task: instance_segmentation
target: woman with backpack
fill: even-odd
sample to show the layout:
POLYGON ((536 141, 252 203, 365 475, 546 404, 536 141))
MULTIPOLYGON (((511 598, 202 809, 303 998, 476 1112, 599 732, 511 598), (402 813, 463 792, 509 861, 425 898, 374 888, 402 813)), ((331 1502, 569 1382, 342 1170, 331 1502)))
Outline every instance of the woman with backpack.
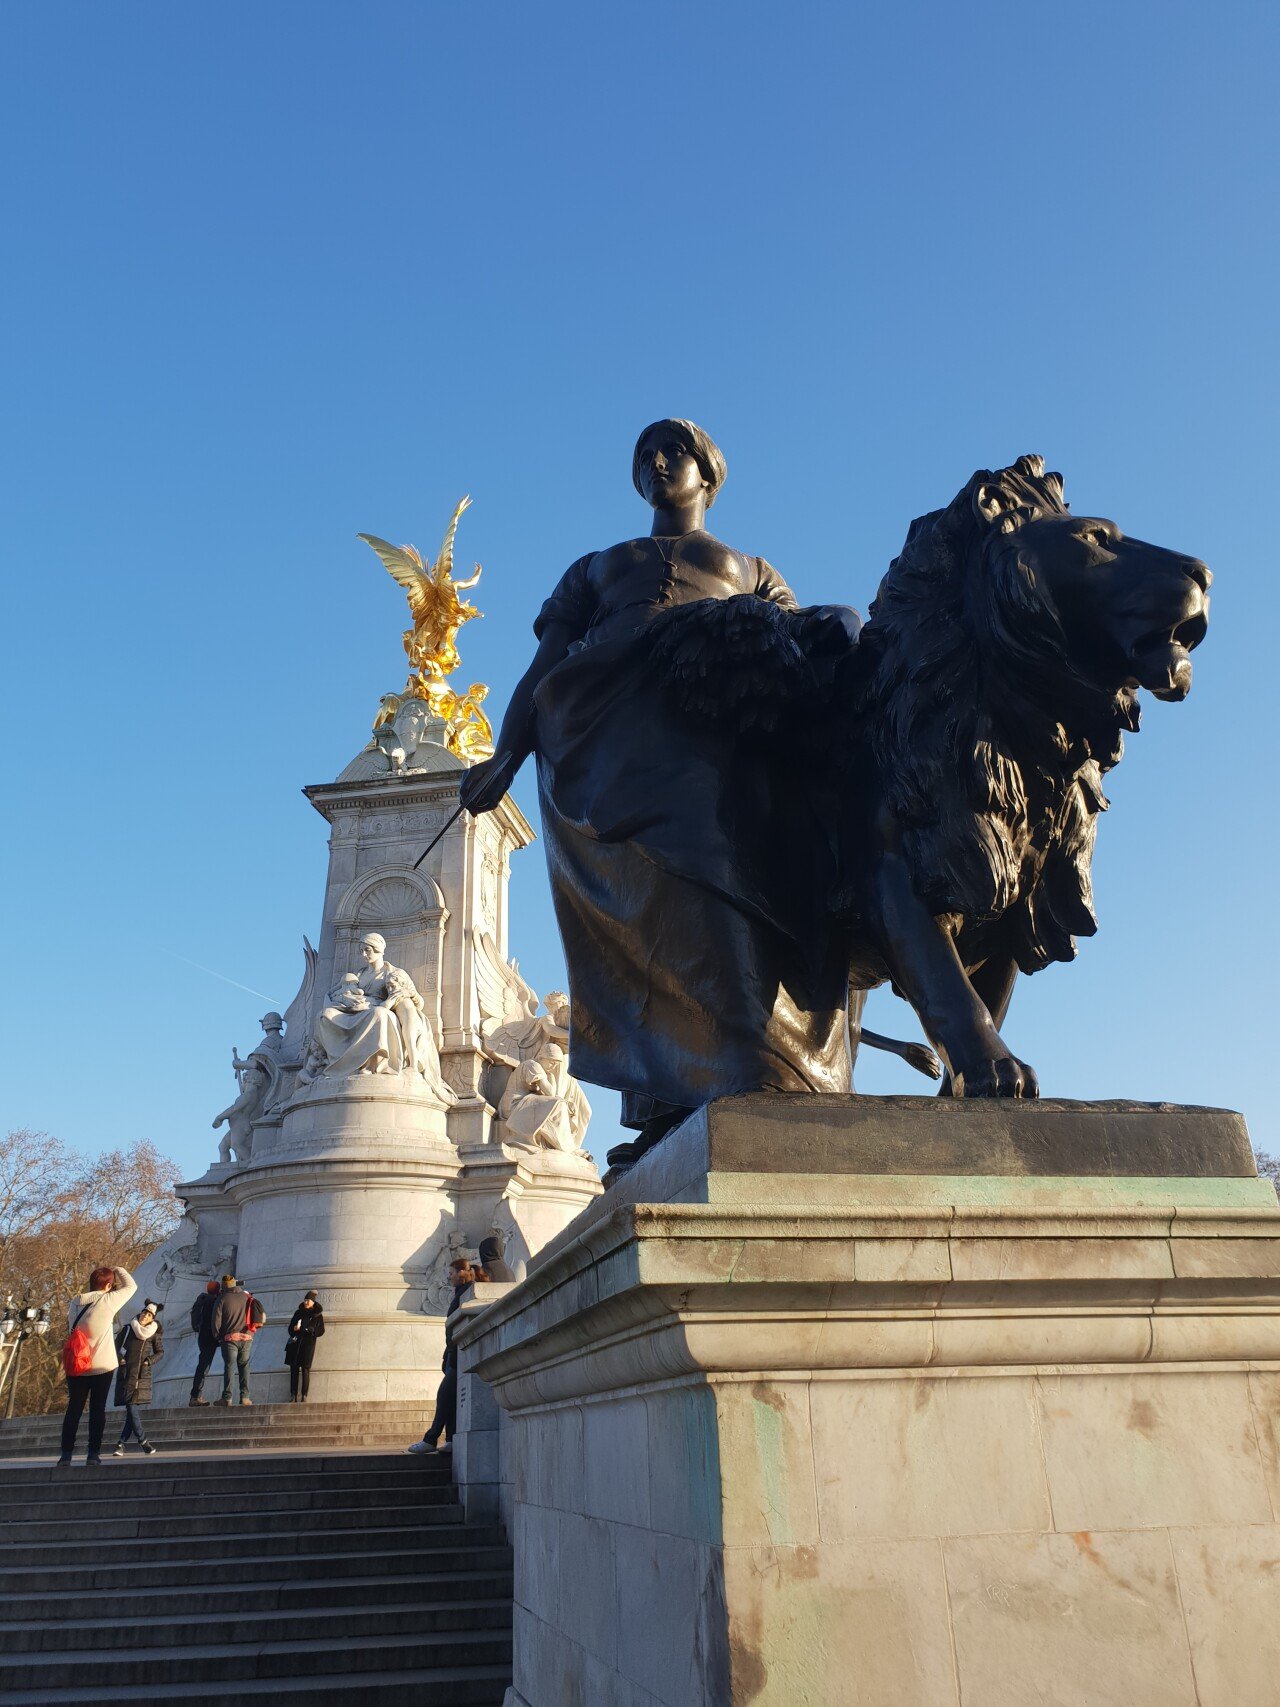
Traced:
POLYGON ((142 1309, 117 1340, 118 1364, 115 1404, 125 1408, 125 1422, 113 1454, 117 1457, 124 1457, 126 1440, 133 1434, 146 1455, 154 1454, 157 1448, 147 1440, 135 1407, 149 1404, 152 1394, 152 1366, 163 1357, 163 1330, 158 1318, 161 1306, 147 1298, 142 1309))
POLYGON ((285 1359, 290 1368, 291 1402, 306 1402, 308 1397, 310 1374, 315 1354, 315 1341, 326 1332, 322 1308, 314 1290, 309 1290, 291 1319, 288 1331, 289 1336, 285 1351, 285 1359))
POLYGON ((86 1467, 101 1465, 100 1449, 105 1426, 106 1407, 117 1362, 114 1329, 115 1318, 138 1288, 125 1267, 97 1266, 90 1275, 88 1290, 70 1299, 68 1306, 68 1337, 62 1350, 68 1397, 62 1428, 59 1467, 70 1467, 81 1417, 87 1403, 89 1408, 89 1431, 86 1467))

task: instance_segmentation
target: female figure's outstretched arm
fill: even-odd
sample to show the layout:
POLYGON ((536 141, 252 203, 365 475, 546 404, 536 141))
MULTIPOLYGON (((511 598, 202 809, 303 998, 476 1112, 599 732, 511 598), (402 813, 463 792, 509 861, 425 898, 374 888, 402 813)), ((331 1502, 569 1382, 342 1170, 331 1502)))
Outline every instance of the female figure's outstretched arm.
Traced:
POLYGON ((570 623, 552 620, 541 627, 538 647, 531 664, 515 688, 499 731, 493 757, 472 767, 462 778, 459 794, 461 804, 475 815, 491 810, 499 804, 534 745, 534 697, 539 686, 550 670, 564 658, 575 635, 570 623))

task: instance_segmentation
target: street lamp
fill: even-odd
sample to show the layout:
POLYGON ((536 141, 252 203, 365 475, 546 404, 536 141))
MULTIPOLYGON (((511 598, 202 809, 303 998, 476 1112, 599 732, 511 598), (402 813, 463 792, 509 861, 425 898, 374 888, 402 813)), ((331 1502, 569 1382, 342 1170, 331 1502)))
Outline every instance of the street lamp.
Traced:
POLYGON ((31 1336, 42 1337, 49 1332, 49 1307, 27 1303, 14 1307, 11 1297, 6 1303, 0 1323, 0 1340, 8 1354, 4 1370, 0 1375, 0 1387, 6 1379, 8 1383, 8 1397, 5 1412, 6 1421, 14 1417, 19 1372, 23 1347, 31 1336))

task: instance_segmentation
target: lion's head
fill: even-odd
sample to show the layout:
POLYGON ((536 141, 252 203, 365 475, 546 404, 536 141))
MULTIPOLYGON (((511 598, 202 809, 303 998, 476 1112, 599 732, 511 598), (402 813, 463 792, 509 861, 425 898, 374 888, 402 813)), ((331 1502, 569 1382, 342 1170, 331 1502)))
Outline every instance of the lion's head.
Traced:
POLYGON ((1094 933, 1090 871, 1097 813, 1106 806, 1100 779, 1122 756, 1122 731, 1138 727, 1137 690, 1144 686, 1163 699, 1184 698, 1191 685, 1191 653, 1207 627, 1209 572, 1198 560, 1127 538, 1113 522, 1069 514, 1060 479, 1037 457, 1025 456, 1003 471, 978 471, 948 507, 917 520, 880 587, 859 646, 859 704, 883 794, 901 826, 914 885, 934 913, 957 915, 967 926, 1003 919, 1009 949, 1025 972, 1075 955, 1074 936, 1094 933))

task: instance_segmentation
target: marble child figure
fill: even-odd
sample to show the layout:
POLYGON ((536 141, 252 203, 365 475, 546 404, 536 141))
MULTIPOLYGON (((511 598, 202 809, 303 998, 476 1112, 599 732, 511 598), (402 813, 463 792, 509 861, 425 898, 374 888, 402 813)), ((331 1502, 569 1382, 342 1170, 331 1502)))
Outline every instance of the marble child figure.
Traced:
POLYGON ((579 558, 564 575, 535 622, 537 653, 511 700, 492 759, 472 768, 461 783, 460 800, 474 813, 495 808, 527 755, 536 753, 545 845, 570 978, 573 1075, 623 1091, 623 1121, 642 1135, 618 1160, 629 1161, 695 1107, 715 1096, 753 1090, 816 1091, 848 1088, 847 962, 821 916, 835 873, 830 838, 816 814, 815 764, 771 738, 778 700, 810 691, 827 659, 849 653, 860 621, 844 606, 801 610, 784 580, 768 563, 719 541, 703 524, 727 471, 720 451, 703 431, 686 420, 663 420, 641 433, 633 458, 633 484, 654 510, 651 532, 579 558), (703 703, 699 689, 714 681, 716 703, 703 703))

